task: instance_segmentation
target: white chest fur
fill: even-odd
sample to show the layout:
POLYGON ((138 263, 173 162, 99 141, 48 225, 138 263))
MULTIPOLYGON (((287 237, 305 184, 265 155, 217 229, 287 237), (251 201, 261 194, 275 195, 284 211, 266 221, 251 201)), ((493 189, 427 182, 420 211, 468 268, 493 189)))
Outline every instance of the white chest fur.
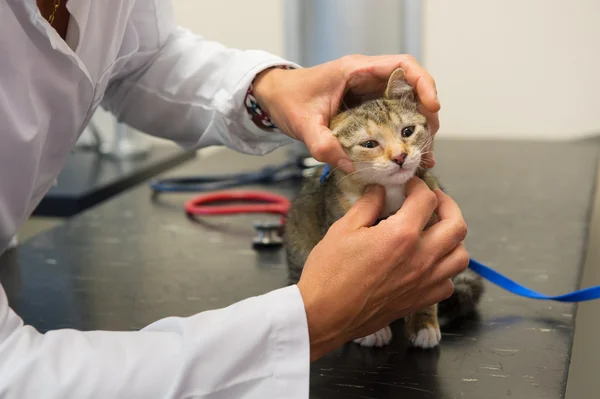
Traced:
MULTIPOLYGON (((403 203, 405 199, 405 190, 404 185, 395 185, 391 186, 385 186, 386 194, 385 204, 380 214, 380 218, 385 218, 394 214, 399 210, 403 203)), ((349 193, 350 194, 346 194, 346 199, 350 204, 351 207, 360 197, 357 195, 349 193)))
POLYGON ((381 218, 385 218, 390 216, 398 211, 402 205, 405 199, 405 190, 404 185, 395 185, 391 186, 385 187, 386 191, 386 198, 384 207, 380 215, 381 218))

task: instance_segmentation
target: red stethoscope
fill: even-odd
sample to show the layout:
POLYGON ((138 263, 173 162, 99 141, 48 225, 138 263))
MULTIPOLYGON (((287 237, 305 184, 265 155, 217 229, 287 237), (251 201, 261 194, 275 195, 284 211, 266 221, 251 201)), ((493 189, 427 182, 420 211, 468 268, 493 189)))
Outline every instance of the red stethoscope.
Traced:
POLYGON ((277 214, 285 218, 290 207, 290 201, 285 197, 276 194, 259 191, 222 191, 198 196, 190 200, 185 203, 185 210, 188 215, 217 215, 259 213, 277 214), (222 205, 213 205, 214 203, 233 202, 250 202, 250 204, 222 205))
POLYGON ((202 215, 223 215, 257 213, 268 214, 276 214, 281 216, 279 223, 265 222, 257 222, 253 224, 257 234, 251 242, 254 249, 259 250, 279 248, 283 245, 282 235, 285 224, 285 218, 290 207, 290 202, 287 198, 276 194, 258 191, 222 191, 198 196, 190 200, 185 203, 185 211, 189 216, 202 215), (233 202, 251 202, 248 204, 222 205, 215 205, 216 203, 233 202))
POLYGON ((285 181, 302 179, 305 171, 319 164, 306 158, 299 158, 279 165, 269 165, 257 171, 248 172, 226 175, 200 176, 169 178, 151 182, 150 187, 154 193, 207 192, 195 197, 185 203, 184 208, 187 216, 199 216, 245 214, 273 214, 282 216, 279 223, 261 222, 255 223, 254 226, 258 233, 253 242, 254 247, 270 247, 282 245, 281 235, 291 203, 286 197, 269 192, 253 190, 228 190, 234 187, 245 185, 258 184, 268 185, 285 181))
MULTIPOLYGON (((251 213, 261 213, 276 214, 281 216, 281 223, 258 223, 254 225, 259 234, 252 240, 254 249, 278 247, 282 245, 281 234, 290 205, 290 201, 285 197, 271 193, 251 190, 249 191, 218 191, 198 196, 185 203, 185 210, 188 215, 221 215, 251 213), (224 205, 216 206, 210 204, 233 201, 251 203, 242 205, 224 205)), ((212 187, 222 189, 252 183, 270 183, 292 179, 299 179, 303 174, 299 171, 307 167, 300 162, 295 162, 273 167, 269 166, 260 171, 227 176, 211 176, 168 179, 151 183, 152 190, 156 193, 161 192, 178 192, 209 191, 212 187), (291 173, 285 173, 291 167, 291 173)), ((490 268, 470 258, 469 268, 493 283, 512 293, 525 297, 540 300, 553 300, 565 302, 579 302, 600 299, 600 285, 557 296, 547 296, 520 285, 490 268)))
POLYGON ((229 191, 231 188, 246 185, 260 184, 267 185, 293 180, 301 180, 306 170, 319 164, 300 157, 294 160, 277 165, 269 165, 257 171, 218 175, 168 178, 151 182, 150 187, 154 193, 176 193, 207 192, 185 203, 185 210, 188 215, 218 215, 248 213, 263 213, 278 214, 285 218, 290 206, 290 202, 286 197, 268 192, 252 190, 229 191), (237 205, 227 205, 215 206, 214 203, 233 202, 249 202, 249 204, 237 205))

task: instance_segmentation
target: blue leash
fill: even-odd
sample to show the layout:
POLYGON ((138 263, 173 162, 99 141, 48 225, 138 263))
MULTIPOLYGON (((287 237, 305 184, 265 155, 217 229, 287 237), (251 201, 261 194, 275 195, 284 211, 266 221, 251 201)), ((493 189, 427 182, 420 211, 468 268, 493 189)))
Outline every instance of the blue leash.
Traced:
POLYGON ((542 294, 523 286, 494 270, 470 258, 468 267, 472 270, 491 282, 511 293, 528 298, 542 300, 550 300, 562 302, 581 302, 593 300, 600 298, 600 286, 591 287, 565 294, 553 296, 549 296, 542 294))
MULTIPOLYGON (((476 260, 470 259, 468 267, 475 272, 484 278, 509 292, 523 297, 540 300, 550 300, 562 302, 581 302, 600 299, 600 286, 591 287, 565 294, 553 296, 548 296, 537 292, 521 285, 512 280, 489 267, 482 264, 476 260)), ((330 171, 329 165, 325 165, 324 170, 320 178, 321 185, 324 182, 330 171)))
POLYGON ((278 165, 269 165, 257 171, 244 173, 213 175, 187 177, 169 178, 149 182, 150 187, 154 193, 160 193, 164 192, 175 193, 202 192, 215 191, 247 185, 258 184, 270 184, 293 180, 299 180, 303 178, 302 170, 308 168, 302 164, 301 160, 288 162, 278 165))

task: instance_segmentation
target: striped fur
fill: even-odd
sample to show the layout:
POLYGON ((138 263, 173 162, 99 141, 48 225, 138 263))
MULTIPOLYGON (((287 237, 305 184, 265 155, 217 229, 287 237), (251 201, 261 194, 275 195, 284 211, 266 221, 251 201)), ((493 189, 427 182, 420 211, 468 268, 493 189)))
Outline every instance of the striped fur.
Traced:
MULTIPOLYGON (((396 212, 404 200, 404 184, 414 175, 421 177, 431 189, 439 188, 439 182, 421 165, 423 152, 427 150, 431 139, 425 116, 418 112, 416 100, 412 89, 405 81, 403 72, 400 68, 391 76, 384 96, 340 113, 332 121, 330 127, 353 163, 356 172, 349 175, 338 169, 334 169, 321 185, 319 181, 323 168, 316 168, 313 175, 306 178, 297 197, 293 201, 287 218, 284 239, 286 250, 290 284, 298 283, 304 264, 313 247, 321 240, 333 223, 344 215, 361 195, 366 185, 376 183, 386 187, 386 202, 380 217, 386 217, 396 212), (368 148, 364 145, 367 141, 376 142, 377 146, 368 148), (407 127, 412 133, 407 138, 403 133, 407 127), (401 155, 405 157, 402 165, 398 163, 401 155)), ((405 318, 405 333, 414 346, 425 348, 436 346, 441 338, 438 317, 450 321, 474 309, 483 291, 482 281, 479 277, 467 271, 455 277, 455 292, 452 297, 440 304, 423 309, 405 318)), ((372 335, 354 341, 365 346, 379 346, 387 344, 392 338, 388 328, 372 335)))

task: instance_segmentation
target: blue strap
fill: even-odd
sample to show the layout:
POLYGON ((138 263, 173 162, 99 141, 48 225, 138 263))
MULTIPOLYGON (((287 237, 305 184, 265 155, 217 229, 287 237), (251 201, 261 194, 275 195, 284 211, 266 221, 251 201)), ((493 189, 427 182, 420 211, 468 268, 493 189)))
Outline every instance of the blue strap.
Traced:
POLYGON ((320 184, 322 184, 329 173, 330 169, 330 168, 329 164, 325 164, 324 169, 320 178, 320 184))
MULTIPOLYGON (((490 268, 470 258, 469 268, 486 279, 509 292, 521 296, 533 299, 544 300, 551 300, 563 302, 582 302, 591 300, 600 299, 600 286, 591 287, 570 293, 554 296, 547 296, 532 290, 519 284, 490 268)), ((327 163, 320 178, 321 185, 331 170, 327 163)), ((377 224, 381 221, 379 218, 375 224, 377 224)))
POLYGON ((150 186, 154 193, 169 192, 205 192, 223 190, 235 187, 256 184, 271 184, 291 180, 301 180, 303 177, 302 171, 303 167, 296 162, 288 162, 278 165, 269 165, 257 171, 232 174, 208 175, 200 176, 168 178, 150 182, 150 186))
POLYGON ((554 296, 547 296, 525 287, 511 280, 503 275, 484 265, 470 258, 469 268, 491 282, 508 291, 517 295, 529 298, 541 300, 551 300, 563 302, 581 302, 598 299, 600 298, 600 286, 591 287, 565 294, 554 296))

